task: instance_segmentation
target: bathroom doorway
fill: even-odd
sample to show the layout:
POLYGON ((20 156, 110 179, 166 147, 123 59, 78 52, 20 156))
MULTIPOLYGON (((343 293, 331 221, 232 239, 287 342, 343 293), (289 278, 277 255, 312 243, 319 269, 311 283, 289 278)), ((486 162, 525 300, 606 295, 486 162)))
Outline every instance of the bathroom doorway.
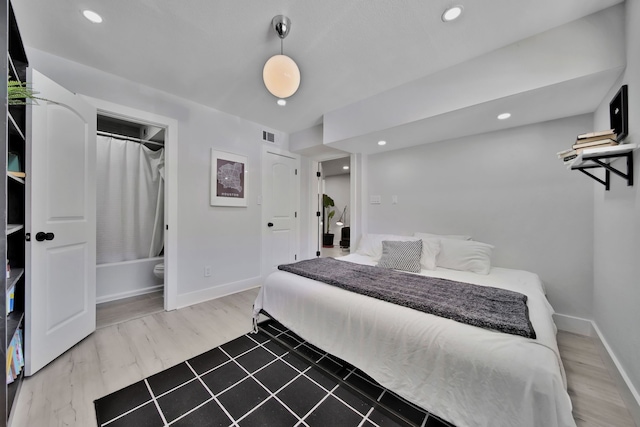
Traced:
POLYGON ((164 310, 164 257, 165 247, 164 193, 165 159, 165 128, 99 114, 97 121, 96 162, 97 188, 96 283, 97 327, 103 327, 164 310))

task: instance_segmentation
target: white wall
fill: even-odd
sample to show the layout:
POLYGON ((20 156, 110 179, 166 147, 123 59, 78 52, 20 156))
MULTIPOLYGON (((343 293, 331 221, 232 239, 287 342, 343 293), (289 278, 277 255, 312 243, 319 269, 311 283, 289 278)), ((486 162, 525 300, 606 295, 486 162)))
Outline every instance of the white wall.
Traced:
MULTIPOLYGON (((341 238, 341 231, 343 227, 336 224, 340 217, 345 206, 347 206, 347 215, 349 215, 350 195, 350 174, 344 174, 342 175, 336 175, 327 177, 324 179, 325 183, 325 193, 333 199, 335 204, 335 214, 331 221, 330 228, 330 232, 334 234, 334 245, 339 245, 341 238)), ((346 222, 349 222, 347 217, 346 222)))
POLYGON ((394 151, 368 156, 367 193, 363 195, 369 232, 408 234, 418 231, 446 234, 469 234, 476 240, 495 245, 493 265, 536 272, 545 283, 550 301, 558 313, 587 318, 592 316, 593 192, 591 181, 581 173, 568 171, 556 156, 557 152, 570 147, 577 135, 592 128, 592 114, 574 117, 394 151), (368 205, 369 195, 381 195, 381 205, 368 205), (398 204, 391 204, 393 194, 397 196, 398 204))
MULTIPOLYGON (((634 151, 634 187, 627 187, 626 182, 612 174, 611 190, 606 192, 601 184, 593 183, 594 196, 594 320, 636 391, 640 390, 640 207, 640 184, 637 171, 640 167, 640 151, 634 151)), ((640 0, 626 0, 626 13, 627 67, 620 83, 613 88, 596 112, 593 125, 594 129, 609 129, 609 103, 622 84, 628 84, 629 130, 628 142, 640 144, 640 58, 638 43, 640 36, 640 0)), ((619 160, 616 166, 624 167, 624 160, 619 160)))
MULTIPOLYGON (((32 66, 71 91, 118 104, 176 119, 178 123, 178 240, 167 245, 177 245, 178 261, 178 306, 186 305, 257 284, 261 271, 261 206, 257 204, 260 192, 262 130, 274 132, 281 148, 288 149, 288 136, 275 130, 109 74, 33 49, 26 48, 32 66), (210 148, 248 156, 248 206, 244 208, 209 207, 210 169, 210 148), (204 277, 204 266, 211 266, 212 277, 204 277)), ((193 82, 201 86, 207 82, 193 82)))

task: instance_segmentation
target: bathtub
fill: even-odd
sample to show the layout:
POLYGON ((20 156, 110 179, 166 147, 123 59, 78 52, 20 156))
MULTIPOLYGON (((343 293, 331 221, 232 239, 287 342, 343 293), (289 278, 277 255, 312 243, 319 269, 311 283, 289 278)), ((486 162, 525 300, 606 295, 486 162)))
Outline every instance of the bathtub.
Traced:
POLYGON ((153 273, 153 269, 155 265, 164 261, 163 257, 151 258, 104 264, 100 264, 96 266, 96 303, 101 303, 144 294, 164 289, 163 279, 156 277, 153 273))

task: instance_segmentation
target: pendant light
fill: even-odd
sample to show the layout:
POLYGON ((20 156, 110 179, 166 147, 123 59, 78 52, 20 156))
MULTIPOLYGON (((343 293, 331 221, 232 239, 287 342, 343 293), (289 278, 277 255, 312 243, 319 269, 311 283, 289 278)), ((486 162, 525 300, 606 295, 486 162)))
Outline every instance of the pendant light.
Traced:
POLYGON ((300 84, 300 72, 298 67, 294 60, 283 54, 283 41, 290 31, 291 22, 288 17, 281 15, 277 15, 272 20, 272 26, 280 38, 281 42, 281 54, 272 56, 265 64, 263 70, 263 81, 268 91, 276 97, 282 100, 291 96, 296 92, 300 84))

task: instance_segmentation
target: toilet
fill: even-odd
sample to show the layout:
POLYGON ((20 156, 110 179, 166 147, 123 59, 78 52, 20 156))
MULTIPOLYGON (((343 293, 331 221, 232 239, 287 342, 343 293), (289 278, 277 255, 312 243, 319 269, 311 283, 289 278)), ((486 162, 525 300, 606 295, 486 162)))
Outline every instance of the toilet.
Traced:
POLYGON ((153 272, 155 276, 164 280, 164 263, 159 263, 154 266, 153 272))

